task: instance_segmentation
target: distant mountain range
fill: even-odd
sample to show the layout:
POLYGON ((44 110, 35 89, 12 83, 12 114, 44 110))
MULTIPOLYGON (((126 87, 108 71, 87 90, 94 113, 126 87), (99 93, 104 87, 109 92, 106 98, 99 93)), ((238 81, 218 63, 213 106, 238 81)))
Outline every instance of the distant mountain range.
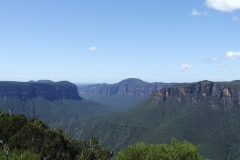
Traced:
POLYGON ((153 91, 162 88, 168 87, 172 85, 171 83, 163 83, 159 82, 151 83, 145 82, 139 79, 135 78, 131 78, 120 81, 119 83, 111 84, 107 84, 105 83, 101 84, 81 85, 77 85, 78 87, 78 91, 80 96, 86 99, 91 99, 102 104, 107 105, 113 107, 118 110, 121 111, 125 110, 132 106, 137 104, 146 99, 149 94, 153 91))
POLYGON ((136 78, 130 78, 120 81, 119 83, 113 84, 105 84, 107 83, 99 84, 95 84, 83 86, 79 86, 78 88, 79 90, 79 94, 82 95, 93 94, 99 96, 103 96, 122 95, 128 95, 133 96, 131 95, 140 96, 147 96, 154 90, 167 87, 171 84, 167 83, 163 83, 159 82, 152 83, 146 82, 136 78))
POLYGON ((193 83, 175 84, 170 87, 159 89, 152 92, 147 99, 135 106, 122 113, 117 113, 80 120, 73 123, 76 128, 80 128, 84 131, 83 135, 92 133, 101 139, 105 139, 104 143, 118 150, 136 142, 141 141, 149 143, 169 143, 172 138, 189 141, 200 146, 200 154, 211 159, 222 160, 240 159, 240 81, 223 82, 199 81, 201 82, 193 83))
POLYGON ((67 122, 80 118, 87 117, 95 115, 106 114, 114 111, 109 107, 93 101, 91 100, 86 100, 79 96, 78 93, 77 86, 74 84, 67 81, 55 82, 47 80, 40 80, 42 81, 18 82, 14 82, 4 81, 0 82, 0 109, 8 113, 14 112, 15 113, 24 113, 26 116, 31 118, 35 115, 44 120, 48 117, 51 122, 56 122, 60 120, 65 117, 64 121, 67 122))

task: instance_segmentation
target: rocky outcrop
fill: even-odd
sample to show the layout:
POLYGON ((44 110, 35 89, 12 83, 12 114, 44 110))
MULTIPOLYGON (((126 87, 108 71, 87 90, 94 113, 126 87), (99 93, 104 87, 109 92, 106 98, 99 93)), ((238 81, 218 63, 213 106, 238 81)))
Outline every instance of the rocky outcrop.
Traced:
POLYGON ((82 99, 78 94, 77 86, 67 81, 62 81, 60 82, 48 82, 50 83, 43 82, 45 83, 37 82, 39 83, 33 82, 0 82, 0 97, 7 97, 5 98, 12 97, 17 97, 23 100, 34 98, 39 96, 44 98, 48 100, 60 100, 67 99, 78 100, 82 100, 82 99))
POLYGON ((176 100, 180 102, 196 102, 194 103, 200 102, 204 100, 208 97, 212 99, 212 101, 216 100, 220 100, 229 106, 239 106, 240 108, 240 88, 239 90, 240 85, 238 82, 218 83, 213 82, 209 81, 202 81, 182 87, 172 88, 166 88, 154 91, 152 93, 149 97, 152 100, 157 101, 161 103, 169 99, 174 100, 176 100))
POLYGON ((91 94, 100 96, 105 95, 105 96, 118 95, 127 95, 146 96, 150 94, 153 90, 156 90, 161 88, 168 87, 172 84, 168 83, 161 83, 155 82, 157 83, 151 83, 145 82, 139 79, 133 78, 128 78, 130 79, 126 79, 118 83, 114 84, 100 84, 90 85, 79 87, 79 93, 80 95, 87 94, 91 94))

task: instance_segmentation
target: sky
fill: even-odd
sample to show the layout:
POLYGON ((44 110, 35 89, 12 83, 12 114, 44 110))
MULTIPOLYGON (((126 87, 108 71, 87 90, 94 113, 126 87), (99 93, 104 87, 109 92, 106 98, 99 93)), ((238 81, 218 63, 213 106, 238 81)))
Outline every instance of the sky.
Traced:
POLYGON ((56 81, 66 80, 75 83, 116 83, 127 78, 138 78, 148 82, 195 82, 203 80, 218 81, 230 81, 240 79, 240 0, 133 0, 35 0, 15 0, 7 1, 1 0, 0 5, 0 81, 24 81, 46 79, 56 81))

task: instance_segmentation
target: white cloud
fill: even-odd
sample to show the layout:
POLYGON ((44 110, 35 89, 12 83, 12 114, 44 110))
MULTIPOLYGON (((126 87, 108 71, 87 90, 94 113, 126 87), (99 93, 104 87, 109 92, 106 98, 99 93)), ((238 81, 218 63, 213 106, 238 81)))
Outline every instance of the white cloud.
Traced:
POLYGON ((226 65, 221 63, 219 64, 217 64, 217 66, 222 67, 226 65))
POLYGON ((222 11, 223 12, 231 12, 235 10, 240 9, 240 0, 206 0, 205 2, 205 6, 206 5, 210 8, 211 8, 222 11))
POLYGON ((193 13, 190 15, 194 16, 198 16, 202 14, 195 9, 193 9, 192 12, 193 13))
POLYGON ((208 16, 208 12, 206 11, 202 12, 204 13, 198 11, 195 9, 193 9, 191 15, 192 16, 200 16, 201 15, 208 16))
POLYGON ((171 66, 170 64, 168 64, 164 66, 168 67, 172 67, 171 66))
POLYGON ((181 67, 184 68, 193 68, 193 65, 190 63, 181 63, 181 67))
POLYGON ((220 59, 217 57, 215 57, 210 60, 214 61, 218 61, 220 59))
POLYGON ((234 20, 239 20, 239 18, 235 16, 230 19, 234 20))
POLYGON ((89 47, 90 48, 88 49, 93 51, 98 49, 96 48, 98 47, 93 46, 89 47))
POLYGON ((221 76, 213 76, 215 75, 211 76, 211 78, 221 78, 221 76))
POLYGON ((234 60, 238 58, 240 58, 240 52, 239 52, 230 51, 226 53, 226 58, 231 59, 229 60, 234 60))

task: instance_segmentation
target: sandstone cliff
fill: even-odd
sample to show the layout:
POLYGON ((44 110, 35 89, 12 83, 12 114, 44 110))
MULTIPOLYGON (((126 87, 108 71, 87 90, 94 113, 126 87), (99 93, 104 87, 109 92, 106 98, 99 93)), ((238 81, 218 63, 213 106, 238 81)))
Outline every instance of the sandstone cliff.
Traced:
POLYGON ((48 100, 60 100, 67 99, 78 100, 82 100, 82 99, 78 94, 77 86, 67 81, 55 82, 46 83, 26 82, 11 82, 7 81, 5 82, 0 82, 0 97, 8 98, 11 97, 17 97, 23 100, 25 100, 37 97, 42 97, 48 100))
POLYGON ((177 100, 177 101, 186 103, 187 102, 192 102, 196 103, 201 102, 207 98, 211 98, 213 103, 212 104, 212 108, 218 108, 218 105, 213 101, 217 101, 219 100, 223 102, 224 102, 225 107, 231 107, 235 106, 240 107, 240 90, 239 86, 240 86, 238 81, 235 81, 227 83, 217 83, 209 81, 202 81, 189 85, 176 88, 175 87, 171 88, 166 88, 154 91, 152 93, 149 97, 152 100, 157 101, 161 103, 167 100, 177 100))

